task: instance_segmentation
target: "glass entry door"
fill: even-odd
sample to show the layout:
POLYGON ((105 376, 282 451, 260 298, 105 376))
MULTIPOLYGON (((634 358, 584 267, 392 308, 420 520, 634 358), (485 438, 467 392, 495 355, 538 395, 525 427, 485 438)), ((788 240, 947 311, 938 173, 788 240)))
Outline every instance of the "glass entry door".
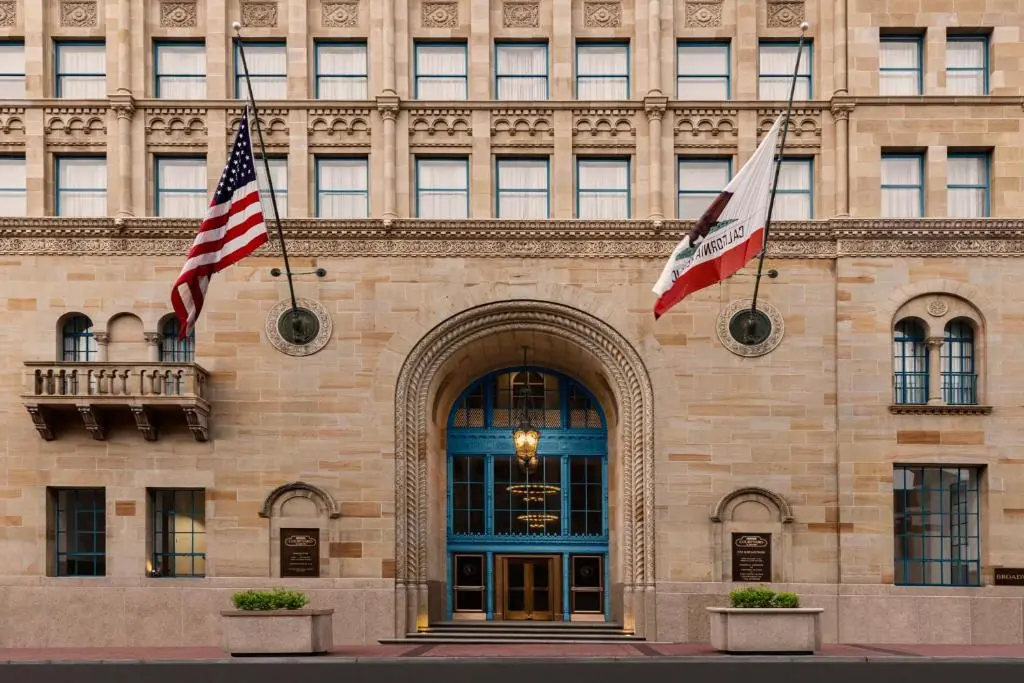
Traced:
POLYGON ((510 620, 532 620, 547 621, 555 619, 556 614, 561 617, 560 598, 561 572, 559 556, 499 556, 498 568, 499 574, 500 599, 498 603, 502 608, 503 614, 498 617, 510 620))

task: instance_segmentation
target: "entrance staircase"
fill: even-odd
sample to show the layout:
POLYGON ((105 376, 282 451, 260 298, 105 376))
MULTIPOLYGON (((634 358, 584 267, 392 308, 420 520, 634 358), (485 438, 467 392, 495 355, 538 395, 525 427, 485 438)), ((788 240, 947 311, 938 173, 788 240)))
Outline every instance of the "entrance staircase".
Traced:
POLYGON ((402 643, 447 644, 507 644, 540 643, 615 643, 644 642, 645 638, 623 630, 622 624, 599 622, 517 621, 482 621, 461 620, 432 623, 425 631, 409 634, 405 638, 381 640, 384 644, 402 643))

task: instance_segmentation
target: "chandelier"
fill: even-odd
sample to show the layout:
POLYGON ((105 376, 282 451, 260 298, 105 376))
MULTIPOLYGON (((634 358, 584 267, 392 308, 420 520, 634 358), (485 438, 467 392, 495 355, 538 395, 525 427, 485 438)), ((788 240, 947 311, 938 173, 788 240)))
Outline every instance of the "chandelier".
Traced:
POLYGON ((508 486, 506 490, 511 494, 520 496, 526 502, 543 502, 547 496, 560 493, 560 487, 552 484, 545 484, 531 483, 527 482, 522 484, 515 484, 508 486))
POLYGON ((528 512, 518 515, 518 520, 526 523, 529 528, 540 529, 545 528, 547 524, 558 520, 558 516, 553 514, 547 513, 528 512))
MULTIPOLYGON (((538 466, 537 451, 541 432, 529 420, 530 404, 530 389, 528 379, 524 383, 520 401, 521 421, 513 433, 513 440, 517 461, 520 466, 528 471, 534 471, 538 466)), ((523 374, 526 379, 526 361, 527 347, 524 346, 523 374)))

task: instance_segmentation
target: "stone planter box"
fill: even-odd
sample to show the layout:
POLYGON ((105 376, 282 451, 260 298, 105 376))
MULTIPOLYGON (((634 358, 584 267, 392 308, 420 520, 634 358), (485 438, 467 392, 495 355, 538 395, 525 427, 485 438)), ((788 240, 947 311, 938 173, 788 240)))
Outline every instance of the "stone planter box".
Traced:
POLYGON ((232 655, 308 655, 329 653, 333 647, 332 622, 334 609, 298 609, 294 610, 252 611, 237 610, 221 611, 224 633, 224 647, 232 655))
POLYGON ((718 651, 732 653, 812 653, 820 649, 822 644, 821 621, 822 608, 764 609, 709 607, 711 644, 718 651))

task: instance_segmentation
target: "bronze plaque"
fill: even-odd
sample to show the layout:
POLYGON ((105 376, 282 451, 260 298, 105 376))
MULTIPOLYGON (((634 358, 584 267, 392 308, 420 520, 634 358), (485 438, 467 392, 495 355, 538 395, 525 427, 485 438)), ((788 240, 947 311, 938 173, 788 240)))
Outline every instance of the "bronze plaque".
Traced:
POLYGON ((994 569, 994 585, 999 586, 1024 586, 1024 568, 999 567, 994 569))
POLYGON ((281 530, 280 563, 280 576, 284 578, 320 578, 320 560, 319 529, 313 528, 286 528, 281 530))
POLYGON ((771 554, 771 534, 765 533, 732 533, 732 581, 737 582, 772 582, 771 554))

